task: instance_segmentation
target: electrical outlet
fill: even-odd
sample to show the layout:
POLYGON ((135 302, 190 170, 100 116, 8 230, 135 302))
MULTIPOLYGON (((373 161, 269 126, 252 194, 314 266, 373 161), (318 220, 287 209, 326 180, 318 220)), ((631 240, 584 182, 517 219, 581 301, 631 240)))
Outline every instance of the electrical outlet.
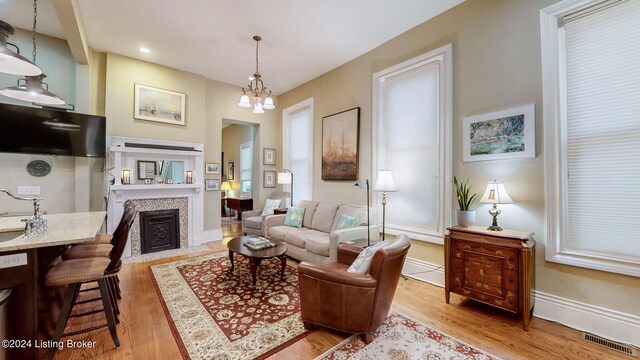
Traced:
POLYGON ((40 194, 40 186, 18 186, 18 195, 36 195, 40 194))
POLYGON ((27 257, 27 253, 18 253, 16 254, 6 255, 0 256, 0 268, 7 268, 20 266, 28 264, 27 257))

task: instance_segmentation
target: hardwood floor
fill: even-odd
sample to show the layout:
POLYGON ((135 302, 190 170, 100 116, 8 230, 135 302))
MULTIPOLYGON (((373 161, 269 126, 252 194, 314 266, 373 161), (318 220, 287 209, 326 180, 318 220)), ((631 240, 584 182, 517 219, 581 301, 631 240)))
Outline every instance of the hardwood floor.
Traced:
MULTIPOLYGON (((485 305, 452 294, 451 304, 444 304, 444 289, 413 279, 401 279, 394 299, 393 310, 398 311, 469 344, 506 359, 633 359, 635 358, 580 340, 580 332, 555 323, 537 318, 532 319, 529 332, 522 331, 520 319, 485 305)), ((182 359, 152 282, 148 266, 188 257, 226 250, 223 244, 241 232, 240 224, 223 225, 224 241, 207 244, 210 250, 194 255, 179 256, 143 263, 124 265, 120 275, 123 298, 120 303, 120 323, 117 328, 122 347, 115 349, 107 330, 103 329, 69 338, 96 342, 96 348, 70 349, 66 348, 57 352, 57 359, 182 359)), ((312 359, 338 343, 350 335, 319 328, 308 336, 270 357, 270 359, 312 359)), ((93 326, 103 321, 103 314, 90 317, 71 319, 66 331, 93 326)))

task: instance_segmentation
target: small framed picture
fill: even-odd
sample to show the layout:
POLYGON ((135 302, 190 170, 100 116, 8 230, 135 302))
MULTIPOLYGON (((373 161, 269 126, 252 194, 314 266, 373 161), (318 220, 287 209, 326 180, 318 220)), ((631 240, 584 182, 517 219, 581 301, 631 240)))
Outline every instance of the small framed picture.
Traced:
POLYGON ((137 161, 137 166, 138 170, 137 173, 137 177, 139 180, 143 180, 147 179, 151 180, 155 178, 156 174, 156 162, 154 161, 137 161))
POLYGON ((276 150, 274 149, 268 148, 264 148, 263 151, 263 165, 276 165, 276 150))
POLYGON ((220 168, 219 163, 209 162, 205 162, 205 174, 212 174, 216 175, 220 174, 220 168))
POLYGON ((229 162, 228 165, 228 172, 227 176, 228 180, 234 180, 234 162, 229 162))
POLYGON ((220 189, 220 180, 218 179, 206 179, 205 182, 205 190, 208 191, 219 191, 220 189))
POLYGON ((275 188, 276 186, 276 171, 264 171, 263 176, 263 187, 266 188, 275 188))

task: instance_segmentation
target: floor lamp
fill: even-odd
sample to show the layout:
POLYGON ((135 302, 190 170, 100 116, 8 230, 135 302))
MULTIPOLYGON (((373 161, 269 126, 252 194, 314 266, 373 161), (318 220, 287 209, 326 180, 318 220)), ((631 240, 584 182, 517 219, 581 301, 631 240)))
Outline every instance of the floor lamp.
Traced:
POLYGON ((370 191, 369 184, 369 180, 367 179, 365 180, 361 180, 355 183, 354 186, 358 187, 361 189, 366 189, 367 203, 367 247, 371 245, 370 242, 370 210, 369 189, 370 191))
POLYGON ((289 170, 284 168, 282 172, 278 172, 277 177, 277 183, 280 184, 290 184, 291 186, 291 192, 290 190, 291 196, 291 206, 295 205, 294 204, 293 197, 293 173, 289 170))
POLYGON ((382 241, 386 240, 385 239, 385 221, 386 213, 385 215, 386 205, 386 192, 394 192, 398 191, 395 185, 390 171, 386 170, 380 170, 373 190, 377 192, 382 192, 383 219, 382 220, 383 229, 382 230, 382 241))

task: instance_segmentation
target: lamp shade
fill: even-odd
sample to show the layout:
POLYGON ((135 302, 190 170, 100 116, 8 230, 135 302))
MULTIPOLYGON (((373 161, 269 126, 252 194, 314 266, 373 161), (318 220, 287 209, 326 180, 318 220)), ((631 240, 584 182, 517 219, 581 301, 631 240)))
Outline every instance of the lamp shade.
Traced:
POLYGON ((385 170, 380 170, 374 187, 372 191, 387 192, 393 192, 398 191, 393 180, 392 176, 391 171, 385 170))
POLYGON ((500 204, 506 204, 513 203, 513 201, 508 194, 504 186, 503 182, 494 180, 489 182, 485 191, 480 201, 481 203, 500 204))
POLYGON ((251 107, 251 105, 249 101, 249 96, 245 94, 242 94, 240 100, 238 104, 240 107, 247 108, 251 107))
POLYGON ((277 177, 277 183, 280 184, 291 184, 292 180, 292 173, 288 172, 278 172, 277 177))
POLYGON ((253 114, 260 114, 264 113, 263 107, 261 103, 260 102, 256 102, 254 106, 253 114))
POLYGON ((40 104, 55 105, 64 105, 66 102, 42 86, 47 84, 42 81, 46 75, 42 74, 37 76, 25 76, 24 80, 25 84, 19 84, 16 86, 5 88, 0 90, 0 94, 11 98, 40 104))
POLYGON ((7 37, 14 34, 15 30, 11 25, 1 20, 0 21, 0 72, 15 75, 36 76, 42 74, 42 71, 33 63, 24 57, 10 50, 7 46, 7 37))
POLYGON ((230 190, 231 190, 231 187, 229 182, 228 181, 224 181, 221 186, 221 190, 225 191, 230 190))
POLYGON ((265 98, 263 108, 269 110, 275 109, 275 108, 272 97, 270 96, 269 96, 265 98))

